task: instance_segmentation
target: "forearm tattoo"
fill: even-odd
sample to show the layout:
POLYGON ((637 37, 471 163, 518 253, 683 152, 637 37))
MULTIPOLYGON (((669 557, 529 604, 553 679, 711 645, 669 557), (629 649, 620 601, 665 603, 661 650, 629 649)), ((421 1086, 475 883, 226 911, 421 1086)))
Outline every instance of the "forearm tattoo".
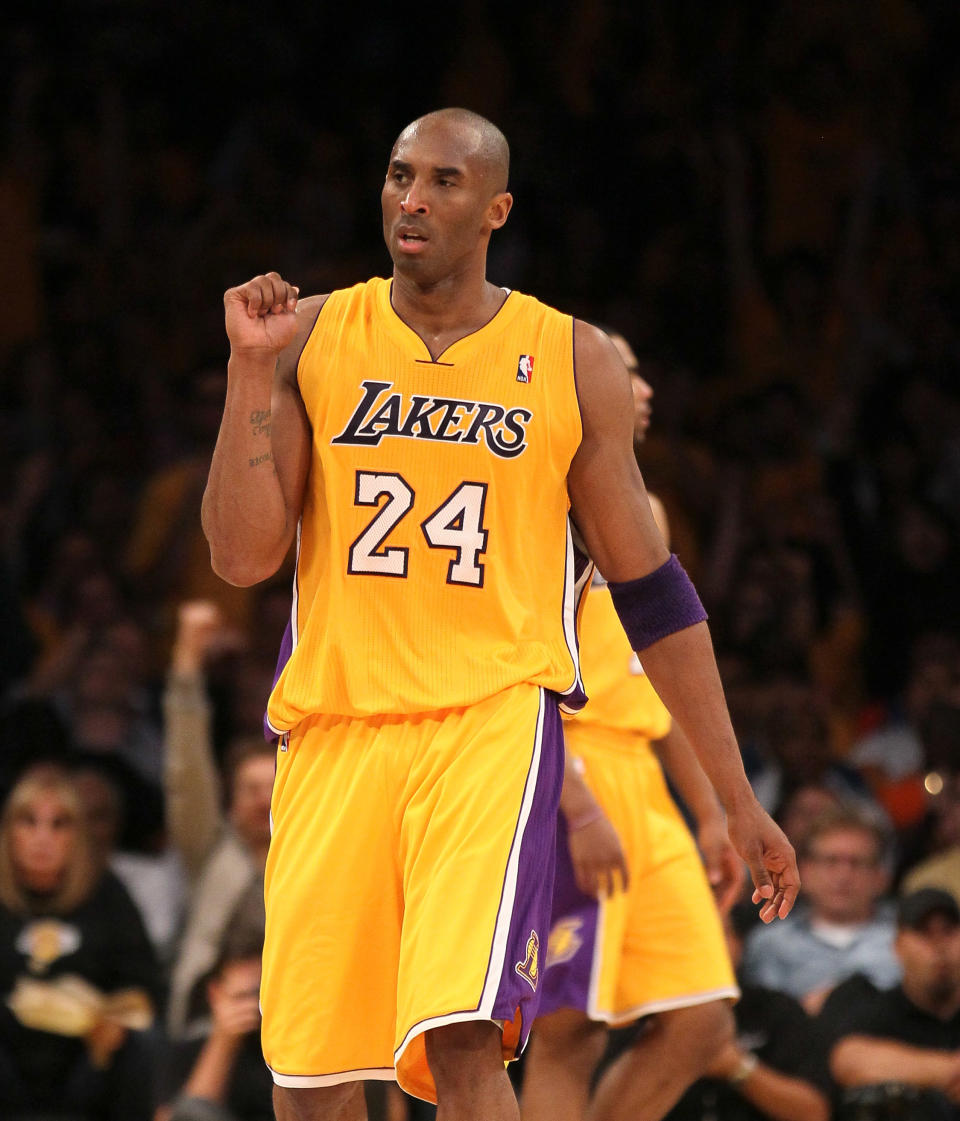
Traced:
POLYGON ((250 415, 250 420, 251 430, 253 435, 264 435, 269 436, 271 431, 271 410, 253 410, 250 415))
POLYGON ((250 458, 248 462, 251 468, 255 467, 263 463, 269 462, 273 463, 273 457, 272 453, 268 452, 258 456, 250 458))

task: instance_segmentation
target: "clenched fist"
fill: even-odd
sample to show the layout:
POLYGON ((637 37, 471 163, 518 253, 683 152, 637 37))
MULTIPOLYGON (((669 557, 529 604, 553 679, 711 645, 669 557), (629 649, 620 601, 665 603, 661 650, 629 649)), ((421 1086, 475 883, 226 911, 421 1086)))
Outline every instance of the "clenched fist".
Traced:
POLYGON ((227 290, 224 295, 226 331, 233 351, 267 351, 277 354, 292 341, 296 330, 296 317, 299 289, 285 281, 276 271, 255 277, 242 285, 227 290))

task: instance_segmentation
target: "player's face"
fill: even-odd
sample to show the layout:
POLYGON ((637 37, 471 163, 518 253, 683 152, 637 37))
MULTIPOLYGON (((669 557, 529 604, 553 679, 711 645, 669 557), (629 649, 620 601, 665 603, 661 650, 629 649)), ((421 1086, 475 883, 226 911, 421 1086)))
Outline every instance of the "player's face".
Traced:
POLYGON ((625 338, 619 334, 611 334, 610 338, 624 363, 630 375, 634 404, 634 442, 639 443, 644 439, 650 424, 652 408, 650 403, 653 395, 653 389, 639 373, 639 362, 632 348, 625 338))
POLYGON ((505 222, 510 206, 510 195, 493 190, 485 163, 475 152, 476 138, 474 132, 443 122, 417 122, 402 134, 391 155, 382 194, 383 233, 396 269, 422 284, 436 283, 467 269, 471 262, 482 261, 490 231, 505 222))

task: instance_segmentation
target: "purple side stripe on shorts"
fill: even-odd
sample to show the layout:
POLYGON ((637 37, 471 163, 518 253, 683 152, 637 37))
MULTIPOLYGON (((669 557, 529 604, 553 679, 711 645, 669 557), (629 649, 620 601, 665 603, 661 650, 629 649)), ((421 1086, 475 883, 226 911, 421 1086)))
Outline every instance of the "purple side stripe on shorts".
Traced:
POLYGON ((598 898, 582 893, 576 884, 568 843, 567 827, 562 814, 558 814, 558 824, 556 836, 556 868, 553 896, 551 936, 548 944, 551 954, 544 950, 543 990, 539 1013, 543 1015, 563 1008, 589 1013, 590 991, 598 927, 599 907, 598 898))
POLYGON ((543 984, 543 964, 550 921, 558 812, 564 762, 562 730, 556 695, 544 691, 540 763, 536 774, 531 773, 527 782, 535 782, 531 809, 521 841, 517 879, 505 957, 491 1013, 492 1018, 512 1021, 518 1008, 522 1014, 518 1051, 524 1046, 538 1010, 543 984))

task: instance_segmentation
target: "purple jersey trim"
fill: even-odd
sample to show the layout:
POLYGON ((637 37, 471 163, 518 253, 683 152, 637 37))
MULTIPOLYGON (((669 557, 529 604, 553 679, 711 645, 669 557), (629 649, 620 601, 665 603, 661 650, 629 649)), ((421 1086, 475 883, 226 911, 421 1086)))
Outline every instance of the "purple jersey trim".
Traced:
MULTIPOLYGON (((589 590, 594 570, 593 563, 579 543, 576 535, 572 532, 573 524, 568 519, 568 545, 567 568, 572 568, 573 574, 572 617, 568 635, 568 646, 575 665, 576 677, 572 687, 561 695, 560 705, 563 712, 574 713, 583 708, 588 699, 580 672, 579 663, 579 634, 577 621, 582 602, 589 590)), ((565 587, 567 587, 569 576, 565 573, 565 587)))
MULTIPOLYGON (((271 694, 293 651, 293 635, 292 624, 288 619, 281 642, 271 689, 271 694)), ((278 729, 274 729, 270 724, 266 710, 263 716, 263 730, 265 738, 269 741, 275 740, 282 732, 278 729)))
MULTIPOLYGON (((298 623, 297 618, 299 598, 299 589, 298 578, 302 520, 297 526, 295 544, 295 557, 291 609, 290 615, 282 637, 271 690, 271 695, 298 642, 298 623)), ((270 742, 287 730, 275 728, 270 724, 267 711, 265 710, 262 723, 265 738, 270 742)))

